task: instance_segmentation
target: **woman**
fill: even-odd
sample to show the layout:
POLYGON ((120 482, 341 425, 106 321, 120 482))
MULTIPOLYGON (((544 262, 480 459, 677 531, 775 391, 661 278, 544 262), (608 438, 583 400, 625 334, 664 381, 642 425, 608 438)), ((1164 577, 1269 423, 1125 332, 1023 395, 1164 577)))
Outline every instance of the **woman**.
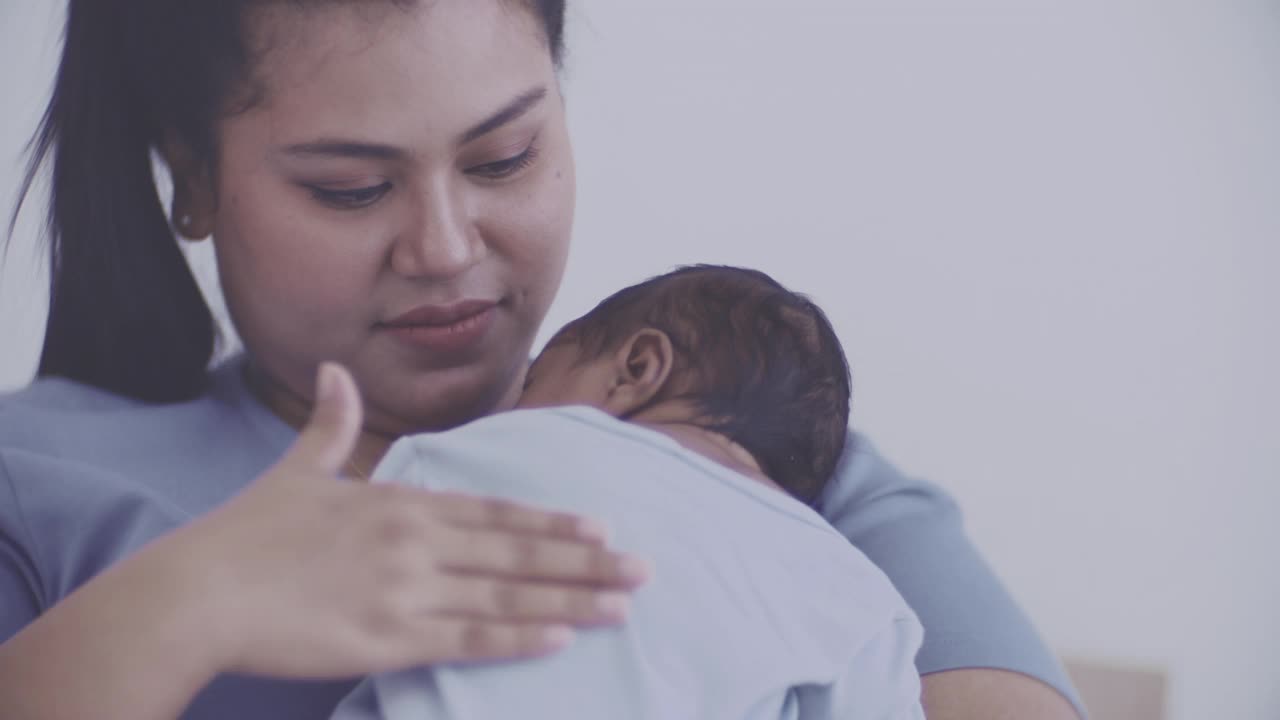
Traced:
MULTIPOLYGON (((445 0, 438 2, 253 2, 249 0, 71 0, 63 62, 37 150, 53 158, 53 295, 39 381, 0 406, 0 717, 318 717, 326 713, 361 674, 416 664, 526 657, 571 642, 571 627, 623 621, 626 592, 644 579, 643 562, 608 551, 591 521, 456 496, 335 481, 366 476, 395 437, 410 431, 447 428, 511 406, 519 392, 531 343, 564 272, 574 205, 573 166, 556 72, 562 49, 564 3, 547 0, 445 0), (190 241, 214 236, 223 290, 246 356, 210 374, 214 324, 173 239, 173 229, 190 241), (172 208, 161 208, 151 174, 151 151, 158 151, 175 178, 172 208)), ((927 640, 919 660, 930 718, 1075 717, 1059 668, 963 536, 955 506, 932 486, 905 480, 859 441, 822 504, 827 518, 884 568, 926 623, 927 640)))

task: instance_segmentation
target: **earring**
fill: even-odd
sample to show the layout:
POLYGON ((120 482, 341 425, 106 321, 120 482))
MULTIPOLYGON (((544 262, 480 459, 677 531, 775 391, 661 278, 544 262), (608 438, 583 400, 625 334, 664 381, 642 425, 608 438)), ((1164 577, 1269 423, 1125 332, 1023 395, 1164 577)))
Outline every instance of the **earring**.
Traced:
POLYGON ((194 219, 188 212, 174 217, 173 224, 174 230, 186 236, 190 234, 194 219))

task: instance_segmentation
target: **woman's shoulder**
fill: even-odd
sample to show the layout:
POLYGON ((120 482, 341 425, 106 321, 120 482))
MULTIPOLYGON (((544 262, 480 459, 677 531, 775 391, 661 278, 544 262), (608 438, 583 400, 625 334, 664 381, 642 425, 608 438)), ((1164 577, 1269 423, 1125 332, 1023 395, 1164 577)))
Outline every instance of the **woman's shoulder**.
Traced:
POLYGON ((179 404, 151 404, 63 379, 40 379, 21 391, 0 397, 0 574, 6 557, 18 559, 32 594, 46 604, 66 594, 115 560, 133 552, 144 543, 225 501, 279 457, 291 438, 288 428, 273 426, 242 389, 228 382, 224 371, 212 372, 208 389, 197 398, 179 404))
POLYGON ((0 450, 18 450, 35 453, 49 453, 60 447, 78 447, 83 437, 101 437, 105 435, 127 434, 135 427, 137 419, 146 419, 151 409, 146 404, 95 387, 59 377, 39 378, 23 389, 0 396, 0 450))
POLYGON ((161 455, 169 451, 190 450, 200 439, 213 440, 235 439, 242 434, 260 436, 273 448, 288 441, 286 429, 272 425, 265 412, 250 399, 237 375, 234 362, 211 371, 206 389, 195 398, 182 403, 155 404, 123 396, 90 385, 58 377, 40 378, 19 391, 0 395, 0 454, 24 453, 93 463, 136 454, 161 455))
POLYGON ((902 514, 922 513, 943 516, 959 516, 959 509, 951 495, 936 484, 904 473, 886 459, 865 435, 851 430, 848 434, 845 447, 835 473, 819 501, 818 507, 826 519, 850 537, 892 521, 902 514))
POLYGON ((61 377, 44 377, 35 380, 24 388, 18 390, 0 394, 0 422, 20 420, 24 415, 50 415, 62 413, 74 414, 98 411, 110 412, 141 406, 141 402, 92 386, 61 377))

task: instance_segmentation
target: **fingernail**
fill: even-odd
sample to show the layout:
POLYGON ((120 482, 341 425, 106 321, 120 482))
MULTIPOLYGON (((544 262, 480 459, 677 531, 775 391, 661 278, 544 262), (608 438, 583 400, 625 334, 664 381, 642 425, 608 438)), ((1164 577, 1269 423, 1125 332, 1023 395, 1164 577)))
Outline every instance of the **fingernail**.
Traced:
POLYGON ((624 580, 640 582, 648 580, 652 573, 652 566, 647 561, 634 557, 629 556, 623 558, 619 564, 619 571, 624 580))
POLYGON ((601 594, 596 600, 596 608, 599 613, 606 618, 620 620, 624 619, 630 607, 630 600, 626 595, 615 593, 601 594))
POLYGON ((325 362, 320 364, 317 373, 317 394, 316 398, 317 402, 329 399, 334 395, 334 380, 332 368, 330 363, 325 362))
POLYGON ((545 647, 552 649, 558 649, 567 646, 574 638, 574 632, 571 628, 564 626, 556 626, 546 629, 543 633, 543 643, 545 647))

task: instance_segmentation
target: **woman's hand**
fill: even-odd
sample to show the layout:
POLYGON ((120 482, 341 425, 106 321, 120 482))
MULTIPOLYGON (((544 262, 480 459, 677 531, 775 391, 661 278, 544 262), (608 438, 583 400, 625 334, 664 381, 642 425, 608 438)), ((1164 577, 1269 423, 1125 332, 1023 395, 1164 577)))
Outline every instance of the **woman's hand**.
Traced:
POLYGON ((393 485, 371 485, 337 480, 356 442, 361 423, 360 399, 348 372, 337 366, 322 366, 315 408, 307 426, 280 462, 225 505, 178 532, 186 563, 196 572, 210 623, 208 641, 221 670, 283 677, 338 678, 421 664, 518 658, 554 651, 571 640, 570 627, 622 621, 629 589, 645 580, 644 564, 605 549, 601 532, 581 519, 501 502, 393 485))
POLYGON ((57 720, 88 717, 151 720, 176 717, 216 674, 235 671, 280 677, 346 677, 417 664, 514 658, 553 651, 569 640, 569 627, 622 620, 628 590, 643 580, 644 566, 605 550, 598 532, 574 518, 491 501, 385 485, 366 485, 337 479, 361 427, 360 402, 350 375, 336 366, 322 370, 321 391, 311 420, 285 458, 222 507, 150 544, 86 582, 0 647, 0 718, 57 720))

